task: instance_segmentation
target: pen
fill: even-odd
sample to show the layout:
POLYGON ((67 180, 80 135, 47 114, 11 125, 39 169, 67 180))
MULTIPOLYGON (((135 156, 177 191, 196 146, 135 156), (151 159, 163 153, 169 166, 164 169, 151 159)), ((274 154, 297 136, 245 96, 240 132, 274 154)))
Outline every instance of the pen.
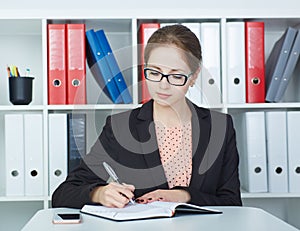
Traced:
MULTIPOLYGON (((118 177, 115 172, 111 167, 110 165, 109 165, 105 162, 103 162, 103 165, 106 171, 113 180, 114 181, 117 183, 121 184, 121 182, 120 182, 118 177)), ((132 204, 136 203, 131 199, 129 199, 132 204)))

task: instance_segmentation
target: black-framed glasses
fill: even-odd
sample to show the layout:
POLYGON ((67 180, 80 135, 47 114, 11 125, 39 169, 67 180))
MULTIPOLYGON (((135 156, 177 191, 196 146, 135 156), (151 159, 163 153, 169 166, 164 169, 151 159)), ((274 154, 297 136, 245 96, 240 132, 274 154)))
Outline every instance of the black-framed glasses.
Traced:
POLYGON ((190 75, 178 74, 164 74, 156 70, 149 68, 144 68, 144 75, 146 79, 155 82, 159 82, 165 77, 166 77, 169 84, 177 86, 184 86, 188 79, 193 73, 188 74, 190 75))

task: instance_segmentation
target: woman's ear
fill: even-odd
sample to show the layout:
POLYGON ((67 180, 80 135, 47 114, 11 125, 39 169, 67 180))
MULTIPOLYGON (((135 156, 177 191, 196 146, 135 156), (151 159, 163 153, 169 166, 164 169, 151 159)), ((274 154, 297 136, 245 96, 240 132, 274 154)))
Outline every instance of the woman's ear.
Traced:
POLYGON ((199 75, 201 68, 199 67, 193 74, 190 79, 190 86, 193 87, 199 75))

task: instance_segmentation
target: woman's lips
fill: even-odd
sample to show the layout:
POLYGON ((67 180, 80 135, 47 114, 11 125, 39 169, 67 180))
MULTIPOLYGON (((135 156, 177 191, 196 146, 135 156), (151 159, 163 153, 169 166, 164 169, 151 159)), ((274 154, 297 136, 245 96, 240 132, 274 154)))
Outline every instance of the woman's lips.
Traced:
POLYGON ((172 95, 169 94, 159 93, 157 92, 158 97, 162 99, 166 99, 172 95))

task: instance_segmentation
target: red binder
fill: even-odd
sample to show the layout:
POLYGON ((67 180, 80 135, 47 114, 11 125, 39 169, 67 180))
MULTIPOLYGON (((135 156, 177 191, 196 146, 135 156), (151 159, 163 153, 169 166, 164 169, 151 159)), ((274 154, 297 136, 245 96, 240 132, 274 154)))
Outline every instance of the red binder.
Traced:
POLYGON ((47 45, 48 51, 48 104, 66 104, 66 61, 65 38, 65 24, 48 24, 48 47, 47 45))
POLYGON ((86 65, 85 61, 86 57, 85 36, 85 24, 66 24, 67 58, 67 104, 86 104, 86 65))
POLYGON ((142 23, 140 26, 140 30, 139 34, 140 38, 139 37, 140 48, 141 52, 139 53, 141 54, 140 61, 139 66, 140 64, 140 78, 141 84, 140 82, 141 90, 141 103, 145 103, 146 102, 151 98, 147 87, 146 81, 143 70, 144 68, 144 49, 146 45, 148 40, 153 33, 159 28, 160 28, 160 24, 158 23, 142 23))
POLYGON ((245 22, 245 43, 246 65, 245 69, 246 73, 246 103, 261 103, 265 102, 265 73, 264 50, 264 22, 245 22))

